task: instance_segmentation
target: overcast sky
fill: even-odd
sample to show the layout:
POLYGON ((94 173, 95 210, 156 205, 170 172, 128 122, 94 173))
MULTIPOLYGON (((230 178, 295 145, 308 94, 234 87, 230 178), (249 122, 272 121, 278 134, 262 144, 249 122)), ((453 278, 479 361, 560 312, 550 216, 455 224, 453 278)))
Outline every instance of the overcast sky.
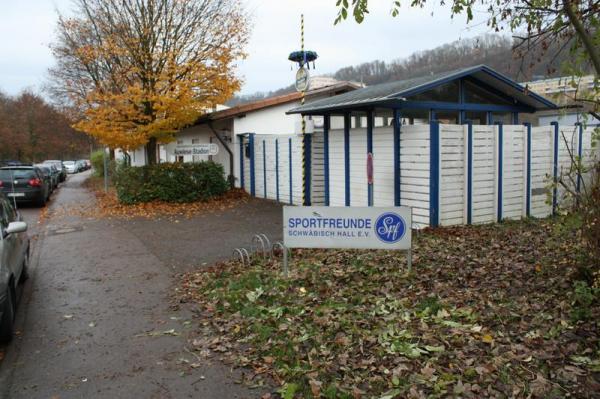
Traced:
MULTIPOLYGON (((336 26, 332 25, 337 13, 334 0, 245 0, 246 6, 252 17, 252 36, 247 51, 250 56, 239 64, 239 73, 244 79, 243 94, 277 89, 291 84, 295 76, 286 57, 292 51, 300 48, 300 13, 305 14, 305 34, 306 48, 317 52, 320 56, 316 63, 316 74, 332 73, 341 67, 379 59, 387 61, 405 57, 416 51, 429 49, 445 43, 489 31, 482 21, 483 15, 479 16, 480 21, 466 25, 464 17, 450 18, 448 10, 430 5, 425 9, 414 9, 403 7, 400 16, 393 19, 390 15, 391 0, 373 0, 369 2, 371 13, 361 25, 349 20, 336 26)), ((16 94, 24 89, 40 90, 46 77, 46 72, 53 62, 49 49, 54 33, 58 10, 69 12, 71 0, 20 0, 16 1, 3 1, 0 21, 0 90, 9 94, 16 94)), ((410 0, 402 2, 408 4, 410 0)))

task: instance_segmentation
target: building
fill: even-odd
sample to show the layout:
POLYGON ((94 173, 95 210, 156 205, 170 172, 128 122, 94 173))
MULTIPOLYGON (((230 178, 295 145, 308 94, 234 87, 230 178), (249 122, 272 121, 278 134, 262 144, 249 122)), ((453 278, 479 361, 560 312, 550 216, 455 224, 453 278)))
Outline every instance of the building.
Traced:
MULTIPOLYGON (((290 109, 288 113, 322 121, 323 131, 308 135, 304 146, 299 136, 277 137, 255 134, 241 135, 239 141, 241 159, 238 174, 242 187, 255 196, 293 204, 336 206, 411 206, 415 227, 492 222, 529 216, 542 217, 555 212, 566 195, 563 189, 548 190, 549 178, 556 178, 572 164, 568 153, 577 154, 587 163, 597 156, 591 145, 591 130, 578 126, 560 126, 556 123, 536 126, 519 121, 538 112, 557 110, 554 103, 485 66, 477 66, 441 74, 371 86, 315 101, 290 109)), ((578 190, 584 176, 576 178, 578 190)))
MULTIPOLYGON (((302 93, 294 92, 232 107, 222 107, 214 112, 203 115, 194 125, 181 130, 176 135, 176 140, 167 144, 161 144, 158 149, 160 162, 198 162, 204 160, 212 160, 222 164, 228 177, 238 164, 239 154, 237 143, 239 134, 255 133, 270 135, 288 135, 300 132, 300 116, 285 114, 289 109, 301 105, 302 93), (192 152, 199 152, 195 156, 192 152)), ((362 87, 359 83, 342 82, 326 77, 316 77, 311 79, 311 89, 307 92, 305 97, 306 101, 313 101, 344 93, 362 87)), ((146 164, 146 156, 144 146, 129 153, 131 166, 141 166, 146 164)), ((323 128, 308 121, 308 128, 311 132, 323 128)), ((123 158, 123 153, 119 152, 116 158, 123 158)), ((235 174, 234 179, 240 179, 235 174)))
MULTIPOLYGON (((411 206, 415 227, 492 222, 507 218, 542 217, 555 212, 565 196, 565 190, 557 189, 548 192, 548 178, 556 178, 572 164, 569 154, 577 154, 587 163, 597 156, 591 145, 591 130, 581 126, 527 123, 541 112, 556 112, 558 105, 484 65, 367 87, 347 82, 337 82, 309 91, 305 105, 301 105, 301 93, 292 93, 205 114, 195 125, 178 132, 177 141, 161 147, 161 159, 169 162, 211 159, 222 164, 235 185, 258 197, 296 205, 357 206, 411 206), (307 123, 306 135, 299 134, 302 117, 307 123)), ((579 176, 576 180, 578 190, 584 176, 579 176)))
POLYGON ((553 121, 557 121, 561 124, 566 125, 572 125, 578 122, 584 122, 589 126, 596 126, 600 125, 600 115, 589 113, 592 109, 590 104, 579 101, 575 101, 575 97, 581 97, 591 92, 594 88, 594 81, 595 77, 591 74, 580 78, 574 77, 563 77, 537 80, 529 82, 522 83, 522 85, 552 101, 560 107, 559 109, 541 111, 536 114, 536 122, 539 124, 547 124, 553 121))

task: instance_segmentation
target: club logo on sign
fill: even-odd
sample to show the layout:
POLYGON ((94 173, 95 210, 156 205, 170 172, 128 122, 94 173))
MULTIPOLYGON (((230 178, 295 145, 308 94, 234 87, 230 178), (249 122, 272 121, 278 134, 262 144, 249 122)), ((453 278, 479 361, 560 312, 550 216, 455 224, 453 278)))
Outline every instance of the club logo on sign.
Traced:
POLYGON ((400 240, 404 235, 406 231, 406 225, 403 219, 395 213, 383 213, 377 220, 375 224, 375 233, 380 240, 386 243, 394 243, 400 240))

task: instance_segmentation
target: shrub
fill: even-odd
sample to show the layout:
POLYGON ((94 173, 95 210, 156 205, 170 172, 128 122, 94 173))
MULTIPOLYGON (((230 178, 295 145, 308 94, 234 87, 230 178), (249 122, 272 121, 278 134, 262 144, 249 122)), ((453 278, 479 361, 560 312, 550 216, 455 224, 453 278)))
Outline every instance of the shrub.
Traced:
POLYGON ((95 176, 103 177, 104 175, 103 154, 103 150, 93 151, 90 157, 91 165, 92 163, 93 171, 95 176))
POLYGON ((224 194, 229 187, 225 178, 222 165, 209 161, 195 163, 166 163, 139 167, 123 166, 116 170, 114 181, 119 201, 126 204, 149 202, 157 200, 169 202, 183 202, 204 201, 216 196, 224 194))

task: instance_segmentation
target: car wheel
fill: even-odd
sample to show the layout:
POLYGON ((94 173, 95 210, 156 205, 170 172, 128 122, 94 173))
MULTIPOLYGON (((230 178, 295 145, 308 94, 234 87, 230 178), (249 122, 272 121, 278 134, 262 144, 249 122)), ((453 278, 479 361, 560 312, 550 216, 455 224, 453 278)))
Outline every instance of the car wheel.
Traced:
POLYGON ((0 342, 9 342, 13 338, 14 328, 15 304, 14 291, 12 288, 12 283, 9 283, 8 291, 4 305, 3 313, 2 318, 0 322, 0 342))
POLYGON ((21 274, 19 280, 19 284, 23 284, 29 277, 29 252, 28 250, 23 261, 22 269, 21 274))

